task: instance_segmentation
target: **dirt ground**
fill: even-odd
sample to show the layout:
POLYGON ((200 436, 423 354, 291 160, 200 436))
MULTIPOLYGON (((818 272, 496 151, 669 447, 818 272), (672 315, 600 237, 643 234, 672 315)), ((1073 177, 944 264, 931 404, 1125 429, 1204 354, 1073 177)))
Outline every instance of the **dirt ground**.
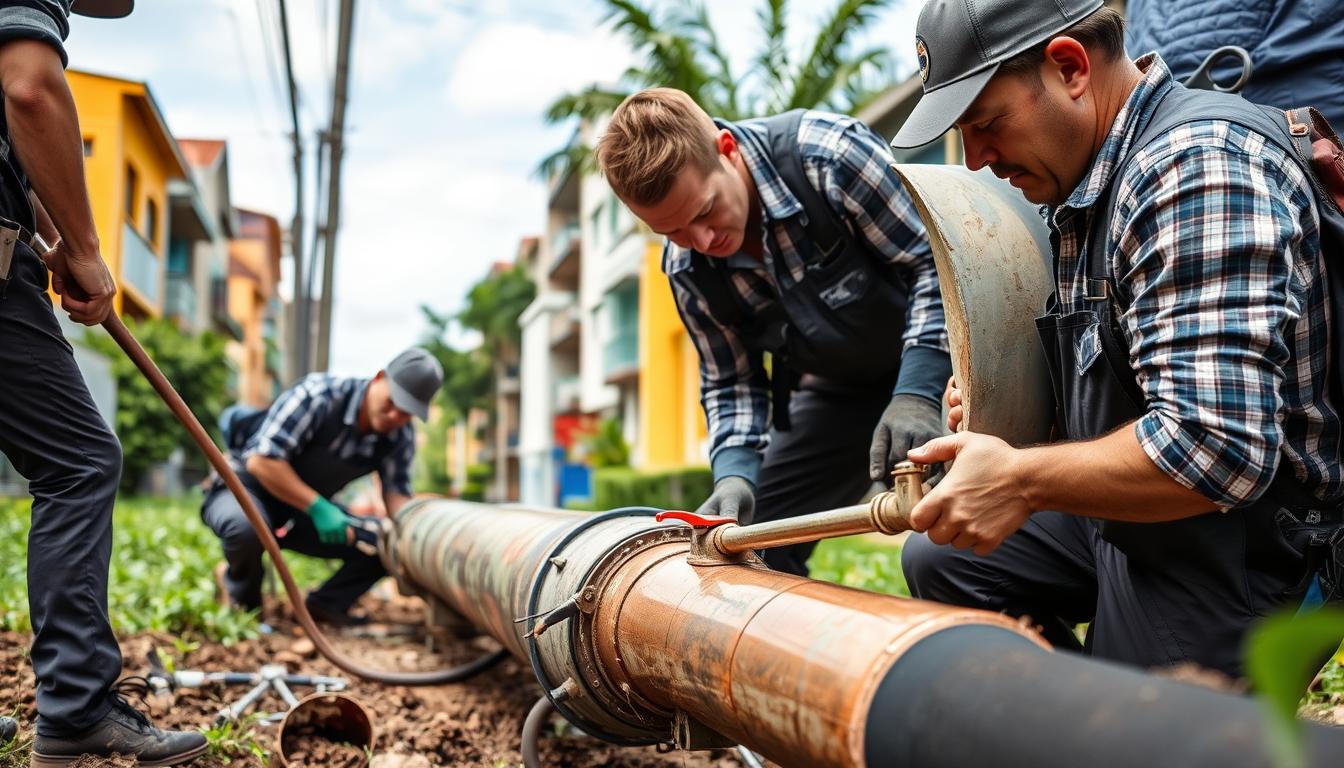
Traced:
MULTIPOLYGON (((377 733, 372 768, 429 768, 433 766, 519 766, 522 760, 519 740, 524 717, 541 693, 528 666, 511 658, 466 683, 430 688, 387 687, 352 679, 347 691, 369 710, 377 733)), ((263 617, 276 630, 271 634, 230 647, 206 644, 180 655, 172 637, 145 634, 121 638, 125 675, 143 675, 148 669, 147 656, 151 648, 173 658, 176 670, 255 671, 264 663, 286 663, 292 673, 342 675, 324 658, 308 653, 285 609, 269 605, 263 617)), ((365 598, 379 627, 412 634, 378 638, 336 634, 335 641, 342 650, 376 667, 400 670, 428 670, 459 664, 497 647, 488 639, 469 640, 431 653, 419 628, 420 602, 397 599, 387 603, 365 598)), ((541 741, 541 758, 547 766, 629 766, 633 768, 739 766, 736 756, 729 751, 660 754, 653 748, 634 749, 609 746, 566 728, 557 717, 541 741)), ((27 656, 30 636, 0 632, 0 712, 17 712, 29 739, 34 712, 33 675, 27 656)), ((155 724, 207 729, 220 709, 243 694, 247 687, 180 689, 173 702, 151 703, 155 724)), ((192 764, 201 768, 220 766, 263 766, 267 763, 254 756, 223 757, 214 755, 192 764)), ((268 750, 275 753, 275 726, 256 726, 256 739, 268 750)), ((86 760, 79 768, 123 767, 128 761, 86 760)), ((268 712, 280 707, 279 700, 268 695, 261 703, 268 712)), ((235 734, 229 737, 242 752, 247 744, 235 734)))

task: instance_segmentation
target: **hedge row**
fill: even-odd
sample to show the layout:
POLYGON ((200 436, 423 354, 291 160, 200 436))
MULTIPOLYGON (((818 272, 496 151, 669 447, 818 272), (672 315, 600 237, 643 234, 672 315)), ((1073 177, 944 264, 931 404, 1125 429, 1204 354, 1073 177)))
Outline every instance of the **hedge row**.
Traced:
POLYGON ((710 495, 713 485, 711 470, 705 466, 654 472, 643 472, 623 467, 610 467, 594 470, 594 496, 592 508, 603 511, 628 506, 645 506, 663 509, 694 509, 710 495))

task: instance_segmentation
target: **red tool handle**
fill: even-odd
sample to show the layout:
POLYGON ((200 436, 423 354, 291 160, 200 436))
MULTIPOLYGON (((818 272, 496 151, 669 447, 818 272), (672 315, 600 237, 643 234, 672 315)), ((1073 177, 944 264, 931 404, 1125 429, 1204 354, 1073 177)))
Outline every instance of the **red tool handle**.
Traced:
POLYGON ((702 515, 684 511, 674 510, 668 510, 658 513, 655 517, 655 521, 662 522, 669 519, 681 521, 695 528, 709 528, 730 523, 737 523, 736 519, 731 517, 702 515))

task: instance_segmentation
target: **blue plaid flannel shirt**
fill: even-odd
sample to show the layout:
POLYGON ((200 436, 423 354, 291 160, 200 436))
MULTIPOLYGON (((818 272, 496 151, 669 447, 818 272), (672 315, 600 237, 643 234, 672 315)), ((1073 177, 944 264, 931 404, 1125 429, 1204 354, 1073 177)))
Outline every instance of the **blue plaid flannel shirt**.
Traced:
MULTIPOLYGON (((887 142, 858 120, 849 117, 809 110, 800 122, 799 139, 805 175, 855 235, 890 264, 895 282, 911 287, 903 344, 903 360, 911 361, 910 348, 920 347, 946 354, 948 346, 936 269, 924 229, 911 199, 891 167, 893 161, 887 142)), ((710 433, 710 455, 716 478, 737 473, 754 482, 762 451, 767 447, 770 415, 769 385, 762 354, 748 348, 738 330, 720 321, 682 272, 690 265, 691 251, 667 242, 662 268, 668 276, 682 320, 700 356, 702 400, 710 433)), ((739 135, 739 146, 757 189, 763 212, 764 259, 767 264, 783 262, 785 280, 801 281, 808 265, 817 257, 797 216, 804 208, 767 160, 767 129, 759 119, 722 124, 739 135)), ((776 302, 777 292, 765 267, 755 263, 752 268, 733 270, 729 286, 758 312, 776 302)), ((920 393, 938 399, 942 393, 920 393)))
POLYGON ((312 373, 282 394, 271 406, 263 422, 243 450, 243 459, 256 455, 288 461, 311 443, 319 427, 330 414, 339 413, 347 429, 339 434, 328 448, 346 461, 364 460, 371 463, 378 450, 391 444, 391 450, 377 469, 385 493, 391 492, 406 496, 412 495, 411 469, 415 453, 414 429, 409 423, 389 434, 361 433, 357 424, 360 405, 370 380, 365 378, 339 377, 324 373, 312 373))
MULTIPOLYGON (((1136 438, 1152 461, 1175 480, 1228 509, 1255 501, 1268 487, 1283 459, 1295 478, 1326 501, 1341 497, 1341 422, 1325 385, 1330 308, 1311 184, 1297 164, 1263 136, 1223 120, 1185 124, 1136 151, 1118 177, 1116 214, 1109 223, 1114 248, 1109 267, 1118 289, 1119 324, 1148 409, 1135 425, 1136 438)), ((1062 313, 1082 309, 1086 286, 1079 255, 1095 212, 1091 209, 1139 130, 1174 80, 1162 60, 1152 54, 1136 61, 1145 75, 1120 112, 1088 175, 1061 207, 1047 217, 1060 236, 1056 275, 1062 313)))

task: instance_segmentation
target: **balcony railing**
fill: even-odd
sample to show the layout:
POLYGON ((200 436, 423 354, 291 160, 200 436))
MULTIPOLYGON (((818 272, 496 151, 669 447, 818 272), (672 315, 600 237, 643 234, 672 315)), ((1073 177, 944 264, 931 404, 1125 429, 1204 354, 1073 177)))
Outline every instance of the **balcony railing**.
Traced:
POLYGON ((161 260, 152 248, 132 226, 125 224, 123 230, 122 279, 128 284, 151 306, 158 307, 161 299, 160 290, 161 260))
POLYGON ((604 348, 604 372, 608 379, 615 378, 637 371, 639 362, 638 357, 638 334, 631 331, 624 331, 607 341, 604 348))
POLYGON ((578 409, 580 400, 580 381, 577 375, 558 378, 554 385, 555 401, 554 408, 557 413, 564 413, 578 409))
POLYGON ((184 322, 189 326, 195 323, 198 303, 197 295, 190 274, 169 274, 167 278, 164 305, 164 312, 165 316, 184 322))

